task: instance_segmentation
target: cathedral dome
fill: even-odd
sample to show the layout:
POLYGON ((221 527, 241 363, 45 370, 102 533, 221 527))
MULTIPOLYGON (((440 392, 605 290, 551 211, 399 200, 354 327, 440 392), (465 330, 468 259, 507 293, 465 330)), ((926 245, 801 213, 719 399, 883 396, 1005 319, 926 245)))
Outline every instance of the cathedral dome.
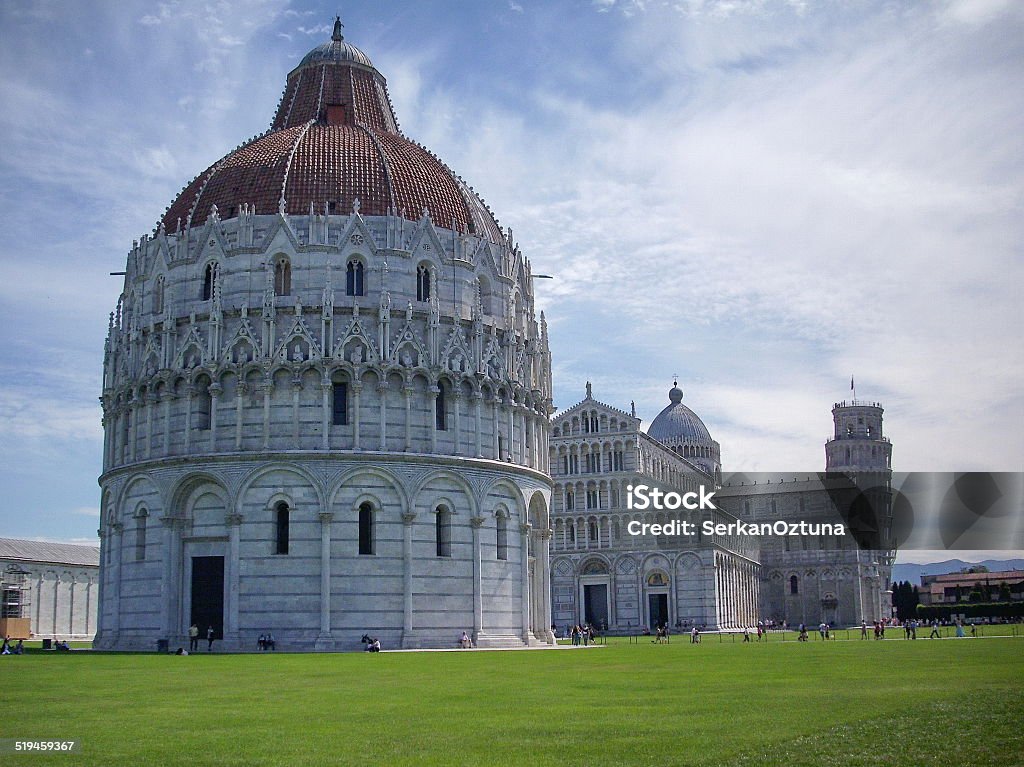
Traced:
POLYGON ((681 442, 711 445, 713 440, 708 430, 702 421, 692 410, 682 403, 683 393, 675 384, 669 392, 670 404, 660 412, 651 424, 647 432, 649 436, 666 444, 681 442))
POLYGON ((397 215, 415 221, 426 211, 436 224, 501 242, 501 230, 490 211, 472 189, 433 153, 401 134, 383 78, 361 50, 343 40, 340 21, 336 21, 332 40, 311 50, 290 74, 270 130, 235 149, 197 176, 174 200, 160 221, 169 233, 202 225, 216 207, 220 219, 234 218, 246 205, 256 215, 273 214, 308 215, 311 209, 317 213, 346 214, 357 207, 365 215, 397 215))

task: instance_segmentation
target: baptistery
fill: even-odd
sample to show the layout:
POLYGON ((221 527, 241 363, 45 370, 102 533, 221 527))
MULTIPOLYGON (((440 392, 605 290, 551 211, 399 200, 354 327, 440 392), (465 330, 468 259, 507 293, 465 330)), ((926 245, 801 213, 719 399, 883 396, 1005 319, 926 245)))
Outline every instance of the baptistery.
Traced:
POLYGON ((273 634, 278 650, 357 650, 364 634, 389 647, 453 647, 465 630, 479 647, 551 642, 548 566, 550 480, 548 462, 551 366, 544 315, 536 316, 530 263, 478 194, 433 153, 401 133, 383 77, 366 54, 345 40, 338 20, 331 40, 310 51, 290 74, 269 130, 235 148, 185 186, 149 233, 132 245, 104 350, 102 403, 105 440, 101 484, 101 596, 96 648, 127 649, 184 645, 193 626, 219 650, 256 650, 259 635, 273 634))

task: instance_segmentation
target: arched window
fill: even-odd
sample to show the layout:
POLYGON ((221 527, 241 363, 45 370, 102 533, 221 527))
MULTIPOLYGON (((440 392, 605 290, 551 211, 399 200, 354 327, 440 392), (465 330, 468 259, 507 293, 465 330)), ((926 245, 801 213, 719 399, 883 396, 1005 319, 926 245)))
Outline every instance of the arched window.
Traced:
POLYGON ((590 520, 588 527, 588 536, 590 541, 597 541, 599 537, 598 525, 596 521, 590 520))
POLYGON ((429 301, 431 293, 431 278, 429 265, 423 264, 417 268, 417 301, 429 301))
POLYGON ((288 554, 289 548, 289 521, 290 511, 287 503, 282 501, 275 505, 275 554, 288 554))
POLYGON ((359 506, 358 531, 358 543, 360 555, 370 555, 374 554, 375 543, 374 539, 373 518, 373 510, 370 503, 365 502, 359 506))
POLYGON ((566 510, 571 510, 575 508, 575 500, 574 493, 571 489, 567 489, 565 495, 565 506, 566 510))
POLYGON ((496 521, 496 556, 498 560, 508 560, 507 524, 507 519, 504 515, 499 514, 496 521))
POLYGON ((164 292, 165 280, 162 274, 156 278, 154 286, 152 304, 154 314, 162 314, 164 310, 164 292))
POLYGON ((348 408, 347 401, 347 382, 332 382, 332 425, 348 425, 347 415, 348 408))
POLYGON ((198 390, 195 399, 196 404, 195 413, 195 428, 205 431, 211 429, 212 415, 212 398, 209 391, 209 383, 206 379, 202 379, 198 386, 198 390))
POLYGON ((205 267, 202 294, 202 300, 211 300, 215 294, 217 275, 217 268, 215 263, 211 262, 205 267))
POLYGON ((436 510, 435 529, 436 555, 439 557, 451 557, 451 513, 443 506, 438 506, 436 510))
POLYGON ((348 261, 346 272, 346 294, 350 296, 361 296, 365 295, 364 286, 364 267, 361 261, 355 259, 348 261))
POLYGON ((799 587, 798 576, 794 575, 790 577, 790 591, 791 595, 799 595, 799 587))
POLYGON ((484 314, 492 314, 492 301, 491 297, 490 284, 486 277, 482 275, 478 279, 481 304, 482 310, 484 314))
POLYGON ((438 389, 435 401, 435 429, 443 431, 447 430, 446 415, 445 390, 445 386, 443 382, 439 381, 437 385, 438 389))
POLYGON ((276 296, 288 296, 291 292, 291 272, 290 263, 287 257, 283 256, 279 256, 275 261, 274 268, 274 292, 276 296))
POLYGON ((137 516, 135 557, 136 561, 141 561, 145 560, 146 544, 147 520, 148 515, 146 510, 142 509, 137 516))

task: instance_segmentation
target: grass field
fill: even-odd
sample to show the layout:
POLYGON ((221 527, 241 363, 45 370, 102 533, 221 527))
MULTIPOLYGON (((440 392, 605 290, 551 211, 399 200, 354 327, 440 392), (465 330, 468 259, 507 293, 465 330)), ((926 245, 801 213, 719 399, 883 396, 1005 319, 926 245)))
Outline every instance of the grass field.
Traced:
POLYGON ((0 688, 3 692, 0 738, 77 738, 83 742, 79 754, 0 755, 0 763, 43 765, 567 765, 812 765, 816 766, 1024 765, 1024 639, 749 644, 708 642, 694 647, 679 638, 671 645, 613 643, 603 648, 546 651, 297 655, 281 654, 164 656, 90 653, 40 653, 0 659, 0 688))

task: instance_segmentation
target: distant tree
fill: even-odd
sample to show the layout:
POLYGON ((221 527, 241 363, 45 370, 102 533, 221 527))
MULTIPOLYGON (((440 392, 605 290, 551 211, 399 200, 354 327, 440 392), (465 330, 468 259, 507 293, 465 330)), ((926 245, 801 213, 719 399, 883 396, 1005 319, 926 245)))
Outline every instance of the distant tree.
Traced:
POLYGON ((1005 581, 1000 583, 999 588, 999 601, 1004 602, 1009 602, 1012 598, 1010 588, 1008 584, 1005 581))
POLYGON ((989 572, 989 568, 983 565, 973 565, 969 567, 961 569, 960 572, 966 574, 981 573, 985 573, 989 572))
POLYGON ((969 601, 972 603, 979 603, 987 601, 987 595, 983 592, 983 587, 979 585, 972 589, 969 595, 969 601))
POLYGON ((954 602, 960 602, 963 598, 963 594, 961 585, 957 584, 955 588, 954 597, 954 602))

